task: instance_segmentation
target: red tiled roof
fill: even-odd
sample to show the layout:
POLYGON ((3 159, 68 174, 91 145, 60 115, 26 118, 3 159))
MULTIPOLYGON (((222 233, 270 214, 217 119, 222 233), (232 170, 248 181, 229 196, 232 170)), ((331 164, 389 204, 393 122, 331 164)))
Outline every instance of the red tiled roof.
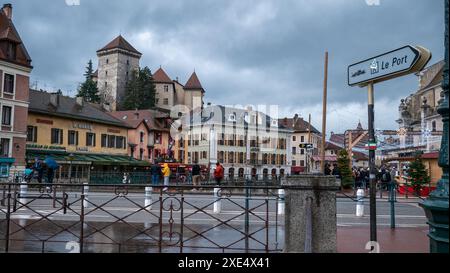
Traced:
POLYGON ((109 50, 114 49, 118 49, 116 48, 123 49, 140 55, 142 54, 138 51, 127 41, 120 35, 117 37, 109 43, 106 46, 99 50, 97 52, 109 50))
POLYGON ((172 80, 170 78, 162 68, 160 68, 153 74, 153 78, 155 82, 160 83, 172 83, 172 80))
MULTIPOLYGON (((280 119, 278 120, 279 124, 285 127, 293 130, 298 133, 301 132, 308 132, 309 127, 309 123, 302 118, 298 117, 297 118, 293 117, 295 118, 286 118, 280 119)), ((315 127, 311 125, 311 132, 313 133, 320 134, 320 133, 315 127)))
POLYGON ((168 115, 154 110, 131 110, 127 111, 120 111, 110 112, 109 114, 119 120, 131 127, 136 128, 144 121, 145 121, 148 127, 153 130, 164 131, 170 130, 159 120, 162 118, 169 117, 168 115))
POLYGON ((340 146, 336 145, 333 143, 327 141, 325 147, 326 150, 341 150, 342 148, 340 146))
POLYGON ((196 74, 196 72, 193 72, 193 73, 187 82, 184 87, 184 89, 197 89, 204 90, 196 74))
POLYGON ((31 59, 12 21, 7 16, 0 7, 0 40, 7 40, 12 42, 16 44, 17 46, 16 56, 15 60, 11 60, 6 58, 7 55, 1 47, 0 49, 0 58, 10 62, 12 62, 30 67, 31 67, 31 59))

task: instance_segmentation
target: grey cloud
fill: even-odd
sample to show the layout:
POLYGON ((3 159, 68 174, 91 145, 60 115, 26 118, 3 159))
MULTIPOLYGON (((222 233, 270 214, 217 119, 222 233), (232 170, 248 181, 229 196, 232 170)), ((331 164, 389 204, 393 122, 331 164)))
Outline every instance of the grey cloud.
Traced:
MULTIPOLYGON (((154 1, 82 0, 79 7, 67 7, 63 0, 12 0, 16 25, 33 59, 34 70, 32 76, 34 80, 39 80, 39 86, 74 92, 82 78, 84 67, 89 59, 96 60, 95 51, 121 33, 144 54, 140 64, 154 70, 162 64, 172 78, 179 77, 182 82, 187 80, 194 67, 206 90, 206 100, 223 104, 257 104, 264 103, 277 104, 286 109, 308 109, 312 105, 320 105, 322 97, 323 67, 324 50, 328 50, 330 55, 329 72, 329 102, 339 104, 342 108, 353 103, 365 103, 367 99, 366 90, 348 87, 346 81, 347 66, 356 61, 408 44, 421 44, 433 52, 433 63, 443 58, 443 0, 381 0, 381 6, 367 6, 364 0, 344 0, 228 1, 188 0, 182 1, 154 1)), ((376 86, 376 100, 385 101, 397 100, 413 92, 417 87, 417 78, 412 75, 376 86)), ((342 115, 338 122, 349 126, 355 122, 351 117, 342 115)), ((398 109, 394 108, 382 110, 396 118, 398 109)), ((396 126, 391 122, 384 122, 383 126, 396 126)), ((365 112, 354 115, 367 116, 365 112)))

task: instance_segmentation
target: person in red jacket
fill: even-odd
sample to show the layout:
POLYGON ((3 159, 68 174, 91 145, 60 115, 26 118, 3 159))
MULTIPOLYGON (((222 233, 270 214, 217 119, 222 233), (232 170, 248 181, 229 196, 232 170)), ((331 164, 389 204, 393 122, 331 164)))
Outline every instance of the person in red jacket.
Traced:
POLYGON ((222 179, 223 181, 224 175, 224 170, 220 162, 217 162, 216 165, 216 169, 214 171, 214 178, 218 186, 219 184, 220 186, 222 179))

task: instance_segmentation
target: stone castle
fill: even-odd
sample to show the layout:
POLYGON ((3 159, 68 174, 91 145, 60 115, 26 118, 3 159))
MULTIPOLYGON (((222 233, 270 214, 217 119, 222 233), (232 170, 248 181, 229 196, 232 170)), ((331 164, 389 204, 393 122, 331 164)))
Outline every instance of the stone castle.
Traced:
MULTIPOLYGON (((98 68, 93 77, 96 82, 103 101, 109 105, 111 111, 119 110, 119 106, 125 96, 126 85, 131 76, 132 71, 137 70, 140 66, 139 62, 143 54, 138 51, 120 35, 98 51, 97 50, 98 62, 98 68)), ((184 105, 190 110, 203 107, 203 99, 205 92, 195 71, 192 74, 189 79, 184 85, 179 82, 178 79, 174 80, 169 77, 161 66, 153 75, 156 90, 155 99, 155 107, 160 109, 170 111, 175 105, 184 105)))

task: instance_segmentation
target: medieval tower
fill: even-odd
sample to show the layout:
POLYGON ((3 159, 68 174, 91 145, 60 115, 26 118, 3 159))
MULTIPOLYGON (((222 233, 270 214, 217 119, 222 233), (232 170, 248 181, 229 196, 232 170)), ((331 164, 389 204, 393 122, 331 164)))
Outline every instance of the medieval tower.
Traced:
POLYGON ((98 69, 95 76, 97 83, 103 102, 109 104, 111 111, 119 110, 121 104, 124 98, 126 85, 131 76, 132 71, 139 69, 139 62, 142 54, 137 50, 120 35, 97 52, 98 60, 98 69))

